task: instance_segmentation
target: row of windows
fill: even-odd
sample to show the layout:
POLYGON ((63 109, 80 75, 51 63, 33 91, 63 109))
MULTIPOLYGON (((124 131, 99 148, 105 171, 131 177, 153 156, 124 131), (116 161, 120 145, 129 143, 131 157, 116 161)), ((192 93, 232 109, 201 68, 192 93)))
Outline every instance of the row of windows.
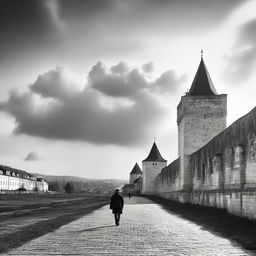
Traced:
POLYGON ((3 179, 1 178, 6 179, 7 177, 11 177, 9 178, 13 177, 15 179, 24 179, 28 181, 28 182, 31 181, 35 181, 38 179, 35 177, 23 176, 19 176, 19 174, 16 175, 18 176, 11 175, 7 175, 0 173, 0 179, 3 179))
POLYGON ((0 175, 9 176, 21 178, 31 180, 36 180, 36 177, 31 176, 17 173, 13 172, 5 171, 0 170, 0 175))
MULTIPOLYGON (((17 185, 16 186, 20 183, 16 181, 17 182, 11 181, 9 183, 10 187, 11 186, 15 185, 13 186, 17 185)), ((1 179, 0 184, 3 185, 8 185, 8 181, 2 181, 1 179)))
POLYGON ((11 180, 5 178, 7 177, 1 177, 0 175, 0 184, 3 185, 8 185, 8 181, 9 183, 9 185, 16 185, 20 183, 22 180, 23 184, 28 184, 26 185, 31 184, 35 184, 33 183, 35 182, 31 183, 31 181, 21 179, 11 180))

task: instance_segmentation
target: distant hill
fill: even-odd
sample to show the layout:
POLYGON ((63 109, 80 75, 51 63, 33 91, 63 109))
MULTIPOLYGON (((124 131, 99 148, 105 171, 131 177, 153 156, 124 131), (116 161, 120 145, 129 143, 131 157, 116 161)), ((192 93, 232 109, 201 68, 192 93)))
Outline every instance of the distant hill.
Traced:
POLYGON ((90 194, 111 194, 115 188, 120 187, 127 183, 127 180, 115 179, 91 179, 73 176, 61 176, 45 175, 34 173, 32 174, 36 176, 37 177, 41 177, 45 179, 49 184, 49 190, 61 192, 64 192, 64 188, 67 183, 69 182, 73 186, 74 190, 74 192, 82 192, 90 194))

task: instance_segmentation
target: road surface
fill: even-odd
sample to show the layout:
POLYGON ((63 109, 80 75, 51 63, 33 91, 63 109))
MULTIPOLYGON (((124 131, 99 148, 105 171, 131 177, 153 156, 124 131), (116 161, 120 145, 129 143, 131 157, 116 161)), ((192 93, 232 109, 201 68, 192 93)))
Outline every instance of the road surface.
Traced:
POLYGON ((55 231, 33 240, 16 249, 14 249, 3 255, 33 255, 37 256, 48 255, 106 255, 131 256, 136 255, 147 256, 180 255, 201 256, 244 255, 251 255, 239 245, 231 242, 227 239, 204 229, 200 226, 196 224, 164 210, 161 206, 146 198, 134 197, 125 199, 124 212, 121 217, 120 226, 115 226, 113 216, 109 210, 109 206, 105 206, 73 222, 63 226, 55 231))

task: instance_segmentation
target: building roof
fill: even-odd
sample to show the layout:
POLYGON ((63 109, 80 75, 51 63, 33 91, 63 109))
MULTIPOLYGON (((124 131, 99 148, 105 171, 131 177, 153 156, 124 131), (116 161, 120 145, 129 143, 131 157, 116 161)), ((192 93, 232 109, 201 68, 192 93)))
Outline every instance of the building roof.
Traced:
POLYGON ((33 175, 25 171, 13 168, 8 166, 0 165, 0 170, 7 171, 11 173, 19 174, 21 177, 28 178, 32 178, 36 179, 37 178, 33 175))
POLYGON ((203 58, 201 56, 201 60, 197 71, 190 89, 187 95, 193 96, 208 95, 217 95, 217 93, 215 89, 211 79, 204 62, 203 58))
POLYGON ((150 152, 147 158, 142 161, 143 162, 149 161, 162 162, 166 162, 168 161, 164 159, 161 155, 155 142, 154 142, 150 152))
POLYGON ((142 172, 138 164, 136 163, 131 172, 129 173, 132 174, 142 174, 142 172))

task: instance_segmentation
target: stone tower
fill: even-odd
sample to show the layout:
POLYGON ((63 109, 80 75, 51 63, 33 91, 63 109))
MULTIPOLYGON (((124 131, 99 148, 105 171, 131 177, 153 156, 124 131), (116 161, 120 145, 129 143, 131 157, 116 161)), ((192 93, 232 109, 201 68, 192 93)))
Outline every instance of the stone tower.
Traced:
POLYGON ((155 180, 158 174, 161 172, 162 168, 166 167, 167 163, 167 162, 161 155, 155 142, 154 142, 150 152, 147 158, 146 159, 142 161, 142 188, 142 194, 154 194, 155 190, 155 180))
POLYGON ((142 172, 138 164, 136 163, 131 172, 130 173, 130 179, 129 184, 133 184, 136 179, 142 176, 142 172))
POLYGON ((227 94, 217 94, 206 67, 202 55, 201 60, 189 92, 184 96, 182 96, 177 108, 178 141, 178 154, 180 158, 180 171, 181 189, 189 189, 190 181, 190 174, 188 169, 189 161, 189 155, 196 151, 208 142, 215 136, 226 128, 227 100, 227 94))

